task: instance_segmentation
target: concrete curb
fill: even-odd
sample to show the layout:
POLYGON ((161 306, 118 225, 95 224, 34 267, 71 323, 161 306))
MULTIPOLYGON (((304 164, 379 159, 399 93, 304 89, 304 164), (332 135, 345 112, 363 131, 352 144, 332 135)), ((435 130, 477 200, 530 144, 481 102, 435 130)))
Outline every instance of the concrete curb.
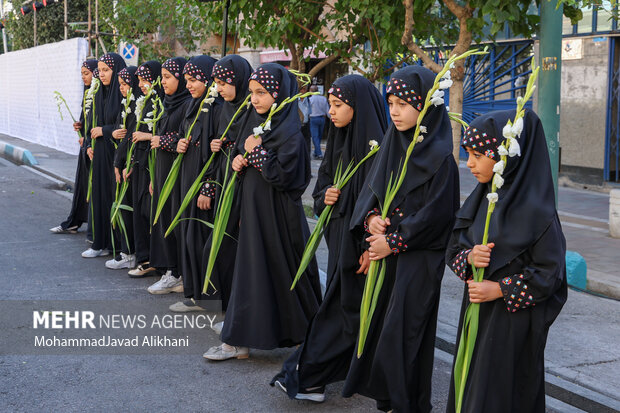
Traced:
POLYGON ((0 155, 7 159, 11 160, 17 163, 22 164, 29 166, 33 166, 38 165, 38 162, 29 150, 9 144, 3 141, 0 141, 0 155))

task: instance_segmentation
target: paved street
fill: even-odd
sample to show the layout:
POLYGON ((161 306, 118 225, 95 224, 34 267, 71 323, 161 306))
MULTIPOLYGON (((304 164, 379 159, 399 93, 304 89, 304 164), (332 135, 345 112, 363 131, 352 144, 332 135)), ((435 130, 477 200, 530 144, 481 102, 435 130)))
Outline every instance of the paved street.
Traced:
MULTIPOLYGON (((205 361, 200 355, 78 356, 34 356, 0 355, 0 406, 9 411, 83 411, 87 409, 97 411, 136 410, 163 411, 181 410, 198 411, 256 411, 263 412, 374 411, 374 402, 363 397, 344 399, 339 396, 342 385, 328 386, 326 403, 320 405, 290 400, 267 384, 291 350, 268 351, 252 351, 250 360, 237 360, 219 363, 205 361)), ((83 232, 76 235, 54 235, 47 230, 64 218, 70 207, 70 194, 60 191, 47 179, 0 158, 0 269, 0 279, 7 300, 141 300, 154 302, 175 302, 182 295, 150 296, 145 289, 154 279, 129 279, 124 271, 112 271, 104 268, 105 258, 87 260, 80 257, 80 252, 87 248, 83 232)), ((620 302, 570 290, 568 304, 551 330, 546 352, 547 372, 552 376, 583 389, 595 390, 593 398, 620 406, 618 391, 620 383, 617 372, 620 368, 617 345, 620 340, 620 302)), ((453 343, 462 293, 462 283, 447 271, 443 284, 438 330, 438 342, 453 343)), ((445 410, 451 355, 438 349, 435 365, 433 403, 437 412, 445 410)), ((565 226, 570 248, 576 248, 580 235, 596 255, 596 242, 603 244, 617 241, 594 231, 565 226)), ((607 249, 598 249, 601 271, 612 265, 618 266, 617 257, 602 256, 607 249)), ((557 400, 548 399, 549 411, 580 411, 557 400)), ((214 332, 207 330, 204 334, 204 350, 219 342, 214 332)), ((325 268, 326 253, 323 248, 319 253, 319 264, 325 268)))

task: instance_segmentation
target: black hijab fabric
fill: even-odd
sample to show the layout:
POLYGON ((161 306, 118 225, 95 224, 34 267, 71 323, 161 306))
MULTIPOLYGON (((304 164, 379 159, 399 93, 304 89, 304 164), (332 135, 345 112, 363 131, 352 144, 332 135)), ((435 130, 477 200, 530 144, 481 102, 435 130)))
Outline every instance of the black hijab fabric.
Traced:
MULTIPOLYGON (((521 156, 508 157, 503 175, 504 184, 497 192, 499 197, 490 221, 489 242, 496 242, 493 252, 493 258, 486 272, 491 275, 497 268, 502 267, 533 244, 551 224, 556 214, 554 196, 555 192, 551 176, 550 162, 543 129, 541 121, 534 112, 527 110, 525 114, 523 131, 518 139, 521 149, 521 156)), ((455 229, 467 229, 460 234, 459 241, 462 245, 471 247, 482 242, 488 201, 485 196, 490 192, 491 184, 478 184, 457 214, 455 229)), ((502 130, 508 120, 514 120, 515 110, 490 112, 475 119, 469 126, 497 139, 497 147, 503 141, 502 130)))
MULTIPOLYGON (((198 98, 192 98, 191 102, 188 104, 185 116, 192 122, 200 105, 200 104, 208 92, 212 81, 211 74, 216 60, 210 56, 204 55, 199 55, 191 58, 186 64, 183 70, 183 74, 188 74, 203 82, 207 86, 202 96, 198 98)), ((196 141, 193 137, 191 141, 196 141)))
MULTIPOLYGON (((325 157, 319 169, 318 177, 313 196, 315 200, 315 211, 318 215, 325 205, 323 201, 325 189, 331 185, 339 162, 342 161, 343 172, 352 160, 356 164, 370 152, 369 141, 373 140, 381 144, 387 125, 387 120, 381 95, 375 86, 365 78, 359 75, 347 75, 336 80, 330 89, 329 94, 350 101, 346 103, 354 109, 354 114, 351 123, 341 128, 336 127, 332 124, 329 125, 325 157)), ((362 191, 364 180, 373 162, 373 158, 364 164, 342 190, 337 203, 333 207, 332 216, 342 215, 342 211, 352 212, 358 194, 362 191)))
MULTIPOLYGON (((397 207, 408 194, 431 179, 445 160, 448 155, 452 153, 452 137, 450 121, 445 105, 431 106, 424 117, 421 126, 427 127, 423 142, 417 143, 409 161, 405 178, 401 187, 391 204, 391 209, 397 207)), ((401 168, 408 147, 413 137, 415 127, 405 132, 399 132, 393 123, 388 129, 372 169, 360 196, 350 225, 354 227, 362 224, 368 212, 376 203, 376 197, 384 197, 391 173, 395 179, 401 168)), ((434 82, 436 75, 428 69, 417 65, 406 67, 395 72, 391 75, 391 80, 396 79, 413 89, 418 96, 425 99, 434 82)), ((407 102, 418 108, 417 103, 407 102)))
MULTIPOLYGON (((139 66, 135 76, 141 76, 148 82, 152 84, 159 78, 161 77, 161 70, 162 66, 160 62, 153 60, 151 60, 146 62, 139 66)), ((163 89, 161 85, 157 85, 155 88, 155 92, 160 99, 164 97, 164 93, 163 89)))
POLYGON ((98 67, 98 60, 96 59, 88 59, 83 62, 82 67, 84 67, 88 69, 90 71, 94 73, 94 72, 98 67))
MULTIPOLYGON (((265 132, 262 136, 262 145, 268 149, 277 148, 288 139, 292 131, 297 131, 301 128, 301 124, 298 112, 298 101, 296 100, 287 105, 271 119, 271 130, 265 132)), ((274 92, 275 103, 278 105, 285 99, 293 96, 298 93, 298 88, 297 81, 294 75, 281 65, 274 63, 267 63, 256 69, 249 80, 256 80, 264 87, 269 90, 268 82, 277 82, 278 86, 278 92, 274 92), (261 79, 259 73, 264 72, 273 77, 272 79, 261 79)), ((246 152, 243 147, 246 137, 253 133, 253 128, 258 126, 266 120, 269 112, 261 115, 252 107, 248 115, 237 145, 238 150, 242 153, 246 152)))
MULTIPOLYGON (((225 82, 234 86, 236 94, 234 100, 230 102, 224 102, 221 111, 221 120, 217 134, 218 138, 222 136, 228 124, 237 110, 248 94, 248 90, 249 78, 252 72, 252 68, 248 61, 239 55, 228 55, 218 61, 215 65, 213 71, 213 78, 217 78, 225 82), (222 76, 221 79, 218 75, 222 76)), ((231 126, 227 133, 226 139, 230 142, 235 142, 237 135, 243 124, 244 116, 238 116, 231 126)))
POLYGON ((112 76, 110 84, 106 86, 102 84, 95 98, 96 106, 95 110, 98 124, 92 126, 110 125, 114 124, 121 109, 121 105, 122 95, 119 89, 118 74, 122 69, 126 67, 125 63, 121 56, 115 53, 107 53, 98 60, 107 64, 112 71, 112 76))
MULTIPOLYGON (((177 57, 166 60, 162 66, 162 68, 168 70, 178 81, 177 91, 171 95, 165 95, 163 105, 164 103, 165 114, 161 121, 161 125, 160 130, 165 131, 167 130, 165 125, 167 116, 169 113, 174 112, 192 97, 186 87, 186 81, 183 75, 183 69, 187 61, 184 57, 177 57)), ((176 126, 175 130, 178 130, 178 125, 174 125, 176 126)))

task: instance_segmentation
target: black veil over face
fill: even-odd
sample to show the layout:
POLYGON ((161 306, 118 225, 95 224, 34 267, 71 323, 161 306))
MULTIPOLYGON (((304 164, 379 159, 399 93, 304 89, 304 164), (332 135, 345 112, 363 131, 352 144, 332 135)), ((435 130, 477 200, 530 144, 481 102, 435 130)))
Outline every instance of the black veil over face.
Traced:
MULTIPOLYGON (((499 197, 490 221, 489 234, 489 242, 495 242, 492 254, 493 258, 487 271, 490 275, 495 269, 500 268, 519 255, 540 238, 553 221, 556 214, 554 189, 547 146, 541 121, 534 112, 527 110, 525 114, 523 131, 517 139, 521 148, 521 156, 508 157, 503 175, 504 183, 497 191, 499 197)), ((457 214, 455 230, 460 230, 459 242, 468 248, 481 243, 483 238, 488 202, 486 196, 491 191, 491 183, 479 183, 457 214)), ((502 131, 508 120, 514 120, 516 110, 490 112, 475 119, 469 126, 470 130, 475 129, 480 133, 485 133, 491 140, 495 138, 497 148, 504 139, 502 131)), ((469 146, 466 141, 463 146, 469 146)))
MULTIPOLYGON (((392 209, 398 206, 408 194, 431 179, 448 156, 452 155, 452 132, 448 114, 444 104, 437 106, 431 106, 422 120, 421 126, 425 127, 424 140, 416 144, 415 148, 408 162, 406 174, 402 185, 391 205, 392 209)), ((353 226, 361 225, 365 218, 367 213, 377 205, 377 196, 383 201, 391 175, 395 180, 403 165, 407 149, 413 138, 415 127, 403 132, 397 130, 393 123, 388 128, 379 151, 358 200, 351 224, 353 226)), ((428 69, 417 65, 403 68, 393 73, 390 80, 388 92, 404 100, 418 110, 422 108, 423 102, 433 85, 436 75, 428 69)))
MULTIPOLYGON (((313 195, 316 199, 323 190, 332 183, 339 162, 342 162, 343 172, 352 160, 356 164, 367 155, 370 150, 370 140, 381 144, 387 125, 387 121, 382 96, 374 85, 365 78, 359 75, 347 75, 336 80, 329 90, 329 94, 338 98, 354 110, 353 118, 349 124, 339 128, 332 124, 329 125, 325 155, 320 167, 317 181, 313 195)), ((338 203, 334 205, 333 214, 339 215, 341 211, 352 211, 354 203, 362 189, 365 177, 372 164, 373 158, 364 163, 341 192, 338 203)))

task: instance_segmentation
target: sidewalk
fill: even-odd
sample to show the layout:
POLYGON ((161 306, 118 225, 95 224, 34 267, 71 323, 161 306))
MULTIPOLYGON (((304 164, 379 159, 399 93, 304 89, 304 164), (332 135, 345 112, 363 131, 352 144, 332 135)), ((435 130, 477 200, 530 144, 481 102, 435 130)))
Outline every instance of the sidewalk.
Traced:
MULTIPOLYGON (((617 373, 620 369, 620 359, 617 349, 620 338, 620 301, 612 300, 577 291, 570 290, 567 303, 550 331, 546 352, 546 379, 548 396, 567 404, 561 408, 552 408, 553 411, 590 411, 605 412, 620 411, 620 377, 617 373)), ((559 210, 569 250, 578 252, 585 257, 588 267, 589 288, 601 294, 620 297, 620 240, 609 237, 607 227, 608 195, 604 194, 567 188, 559 188, 559 210)), ((436 350, 437 357, 451 363, 457 333, 458 317, 464 286, 449 270, 445 273, 442 289, 437 329, 436 350)), ((68 186, 72 185, 77 157, 0 134, 0 140, 30 150, 39 163, 36 169, 68 186)), ((469 172, 461 164, 461 195, 463 200, 475 184, 469 172)), ((304 205, 312 206, 312 193, 320 161, 312 160, 313 179, 303 197, 304 205)), ((320 268, 327 268, 327 249, 323 241, 317 253, 317 260, 320 268)))

